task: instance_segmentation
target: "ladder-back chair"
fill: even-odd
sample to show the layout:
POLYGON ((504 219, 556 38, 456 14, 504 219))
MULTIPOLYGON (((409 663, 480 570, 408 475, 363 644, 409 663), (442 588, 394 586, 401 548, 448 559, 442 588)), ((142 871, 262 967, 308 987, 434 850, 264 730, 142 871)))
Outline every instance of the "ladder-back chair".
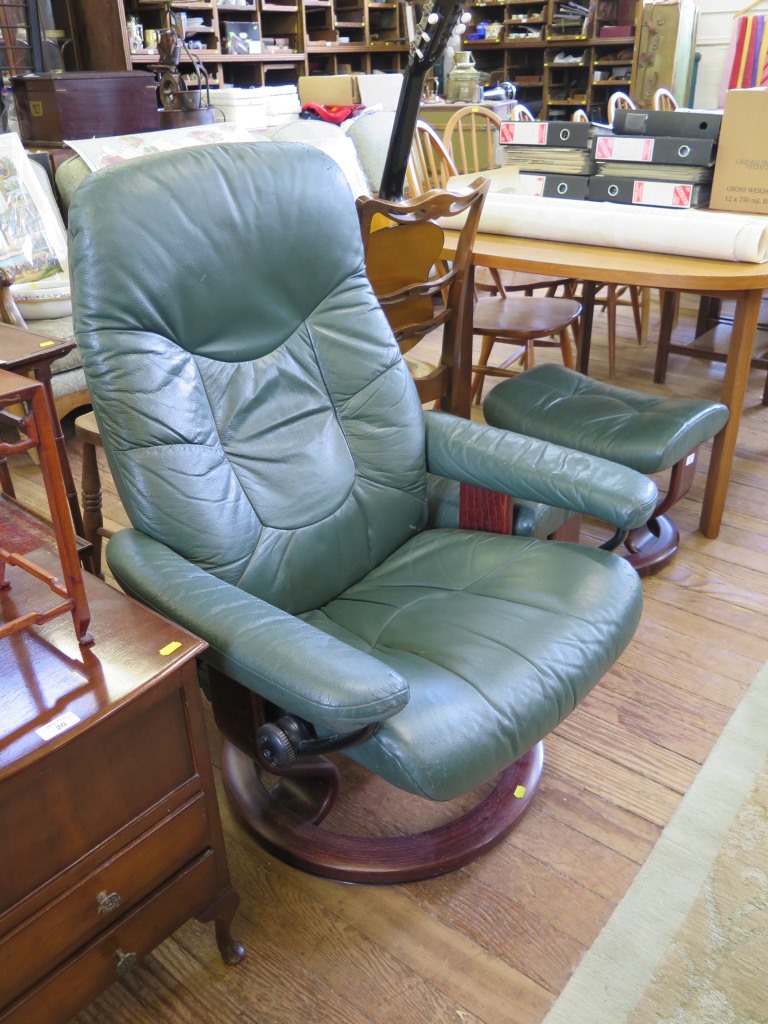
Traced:
POLYGON ((418 120, 415 126, 413 139, 406 171, 406 183, 408 195, 413 198, 433 189, 445 189, 449 178, 458 173, 449 152, 435 130, 426 121, 418 120))
POLYGON ((659 111, 672 111, 676 110, 679 104, 671 91, 663 87, 659 87, 655 92, 653 98, 653 109, 659 111))
POLYGON ((433 190, 401 202, 361 196, 356 202, 364 250, 367 276, 392 328, 397 342, 414 379, 421 402, 434 402, 447 411, 468 408, 467 395, 460 396, 457 389, 469 378, 469 367, 463 365, 462 338, 471 309, 467 298, 468 268, 482 205, 489 188, 489 179, 480 177, 469 187, 455 192, 433 190), (455 257, 449 266, 439 259, 444 243, 444 232, 436 220, 466 213, 466 218, 462 227, 455 257), (442 327, 441 356, 437 367, 408 355, 425 336, 442 327))
MULTIPOLYGON (((581 307, 572 297, 573 285, 571 279, 527 274, 501 274, 497 271, 477 272, 476 289, 497 292, 494 296, 477 298, 472 331, 482 339, 478 361, 473 367, 472 399, 479 402, 485 375, 508 376, 534 365, 535 346, 559 345, 565 366, 574 364, 569 326, 579 317, 581 307), (489 363, 491 352, 497 340, 514 344, 513 353, 498 368, 489 363), (565 289, 566 298, 553 298, 558 287, 565 289), (536 290, 546 289, 546 296, 535 295, 536 290)), ((444 143, 460 173, 478 173, 499 166, 497 142, 501 119, 490 109, 470 104, 450 116, 445 128, 444 143)))
POLYGON ((629 95, 621 91, 616 91, 610 97, 608 103, 607 112, 608 124, 613 125, 616 110, 621 109, 625 109, 632 110, 636 109, 636 104, 629 95))

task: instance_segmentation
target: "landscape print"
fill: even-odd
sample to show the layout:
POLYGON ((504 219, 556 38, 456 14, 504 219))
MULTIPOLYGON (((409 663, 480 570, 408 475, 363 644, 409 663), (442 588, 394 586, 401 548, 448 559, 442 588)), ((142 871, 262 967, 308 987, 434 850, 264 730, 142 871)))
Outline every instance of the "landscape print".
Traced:
POLYGON ((53 211, 47 209, 47 200, 17 136, 3 136, 0 146, 0 268, 9 272, 17 284, 43 280, 64 271, 59 254, 62 250, 63 238, 57 241, 55 221, 52 226, 53 211))

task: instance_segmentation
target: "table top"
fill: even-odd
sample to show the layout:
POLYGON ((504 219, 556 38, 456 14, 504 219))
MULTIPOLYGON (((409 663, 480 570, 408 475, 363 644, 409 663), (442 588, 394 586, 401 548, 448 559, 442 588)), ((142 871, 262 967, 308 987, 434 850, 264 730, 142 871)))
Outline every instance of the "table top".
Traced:
MULTIPOLYGON (((76 735, 97 716, 103 716, 147 689, 206 648, 206 643, 88 573, 83 576, 92 617, 90 629, 95 641, 91 648, 78 645, 70 615, 63 615, 0 640, 0 772, 20 769, 23 764, 76 735)), ((44 584, 17 567, 6 566, 6 577, 12 586, 0 591, 0 623, 30 608, 49 607, 58 600, 44 584)), ((59 563, 53 552, 40 547, 28 555, 36 563, 55 573, 59 563)))
POLYGON ((65 355, 75 347, 74 340, 55 340, 33 331, 0 322, 0 367, 14 371, 34 368, 35 363, 57 359, 65 355))
MULTIPOLYGON (((563 270, 576 280, 634 285, 696 292, 729 292, 735 298, 739 292, 768 289, 768 262, 759 264, 716 260, 572 243, 478 233, 473 250, 473 261, 476 265, 563 276, 563 270)), ((458 231, 445 231, 444 257, 451 258, 455 253, 458 231)))

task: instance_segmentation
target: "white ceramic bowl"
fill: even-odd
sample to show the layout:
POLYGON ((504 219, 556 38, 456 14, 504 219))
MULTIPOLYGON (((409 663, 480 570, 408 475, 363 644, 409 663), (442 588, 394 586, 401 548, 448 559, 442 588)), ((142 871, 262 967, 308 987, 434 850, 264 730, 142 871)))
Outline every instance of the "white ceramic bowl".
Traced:
POLYGON ((13 285, 11 290, 18 309, 25 321, 56 319, 67 316, 71 316, 72 311, 70 289, 68 283, 59 282, 54 284, 45 281, 13 285))

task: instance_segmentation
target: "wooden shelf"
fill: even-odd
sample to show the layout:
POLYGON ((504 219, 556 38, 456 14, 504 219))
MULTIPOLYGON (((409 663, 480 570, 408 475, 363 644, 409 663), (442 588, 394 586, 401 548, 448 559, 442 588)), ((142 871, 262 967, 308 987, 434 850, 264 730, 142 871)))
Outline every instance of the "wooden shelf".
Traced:
POLYGON ((607 117, 605 106, 612 91, 619 89, 631 93, 637 66, 637 52, 643 0, 634 0, 636 36, 608 38, 598 36, 601 26, 612 23, 605 18, 596 19, 593 12, 584 16, 590 20, 575 19, 562 22, 555 17, 564 0, 479 0, 467 6, 474 25, 483 20, 504 20, 505 38, 495 41, 466 39, 464 48, 473 52, 478 70, 485 73, 499 72, 525 92, 525 103, 541 100, 544 117, 549 108, 563 107, 562 116, 571 104, 552 99, 550 94, 562 88, 563 71, 571 70, 570 81, 578 80, 580 93, 586 94, 579 106, 595 107, 593 115, 597 120, 607 117), (602 82, 592 82, 588 68, 610 65, 632 67, 631 79, 607 79, 602 82), (551 59, 561 51, 582 58, 577 62, 556 63, 551 59), (535 30, 543 24, 543 38, 511 35, 530 28, 535 30), (616 59, 613 55, 622 48, 632 52, 629 57, 616 59), (516 81, 518 76, 536 79, 537 84, 516 81), (524 20, 512 19, 515 13, 532 16, 524 20))

